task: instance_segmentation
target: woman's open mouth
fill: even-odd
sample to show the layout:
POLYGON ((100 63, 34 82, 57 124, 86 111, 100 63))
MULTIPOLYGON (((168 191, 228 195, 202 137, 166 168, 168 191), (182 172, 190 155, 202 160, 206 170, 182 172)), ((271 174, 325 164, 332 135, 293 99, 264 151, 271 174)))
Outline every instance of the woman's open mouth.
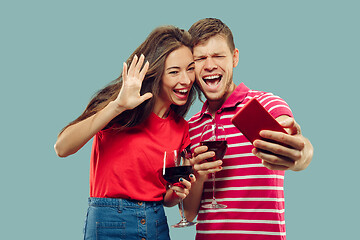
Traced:
POLYGON ((173 91, 176 95, 178 98, 183 99, 187 99, 188 93, 189 93, 189 89, 174 89, 173 91))

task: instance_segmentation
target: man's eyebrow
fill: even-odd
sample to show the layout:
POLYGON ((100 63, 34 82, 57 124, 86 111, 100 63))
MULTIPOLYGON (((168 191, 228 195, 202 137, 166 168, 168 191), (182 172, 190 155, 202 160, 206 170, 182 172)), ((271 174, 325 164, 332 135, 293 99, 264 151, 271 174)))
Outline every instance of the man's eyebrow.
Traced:
MULTIPOLYGON (((210 56, 214 56, 225 55, 225 52, 214 52, 209 54, 210 56)), ((193 54, 194 58, 200 58, 208 56, 208 54, 197 54, 199 55, 194 54, 194 56, 193 54)))
POLYGON ((205 56, 207 54, 193 54, 194 57, 198 57, 205 56))
POLYGON ((210 54, 213 56, 226 55, 226 52, 222 51, 221 52, 217 52, 210 54))
POLYGON ((202 55, 204 54, 200 55, 196 55, 192 56, 194 57, 194 59, 202 58, 206 57, 206 55, 202 55))

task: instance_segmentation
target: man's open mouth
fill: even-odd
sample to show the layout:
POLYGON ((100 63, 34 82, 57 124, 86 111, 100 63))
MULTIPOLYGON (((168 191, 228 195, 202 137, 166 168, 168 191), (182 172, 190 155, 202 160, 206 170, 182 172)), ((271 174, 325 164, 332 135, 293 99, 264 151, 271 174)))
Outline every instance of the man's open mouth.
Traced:
POLYGON ((202 78, 205 83, 210 87, 216 87, 218 85, 222 78, 222 75, 218 75, 218 74, 216 75, 206 76, 202 78))

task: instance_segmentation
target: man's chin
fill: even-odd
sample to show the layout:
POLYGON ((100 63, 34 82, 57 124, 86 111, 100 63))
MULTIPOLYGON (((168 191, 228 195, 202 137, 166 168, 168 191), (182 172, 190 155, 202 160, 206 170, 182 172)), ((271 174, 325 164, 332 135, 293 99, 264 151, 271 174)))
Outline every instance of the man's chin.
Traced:
POLYGON ((205 95, 206 99, 210 102, 213 102, 223 100, 225 95, 218 92, 214 93, 210 93, 209 92, 205 93, 205 95))

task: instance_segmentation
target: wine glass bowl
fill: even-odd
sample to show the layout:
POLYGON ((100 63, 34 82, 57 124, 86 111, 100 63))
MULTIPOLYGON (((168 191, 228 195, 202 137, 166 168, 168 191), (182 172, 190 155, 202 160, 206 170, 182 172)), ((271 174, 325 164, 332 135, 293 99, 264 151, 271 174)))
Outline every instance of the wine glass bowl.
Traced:
POLYGON ((168 167, 165 169, 165 173, 163 176, 166 181, 171 184, 174 184, 178 182, 180 178, 183 178, 189 181, 190 181, 189 175, 192 173, 193 173, 192 166, 176 166, 174 167, 168 167))
POLYGON ((203 146, 207 146, 208 147, 208 151, 213 151, 215 152, 215 156, 211 158, 207 159, 207 161, 212 161, 219 160, 223 159, 227 149, 227 141, 225 140, 219 140, 215 141, 205 141, 201 142, 202 147, 203 146))

